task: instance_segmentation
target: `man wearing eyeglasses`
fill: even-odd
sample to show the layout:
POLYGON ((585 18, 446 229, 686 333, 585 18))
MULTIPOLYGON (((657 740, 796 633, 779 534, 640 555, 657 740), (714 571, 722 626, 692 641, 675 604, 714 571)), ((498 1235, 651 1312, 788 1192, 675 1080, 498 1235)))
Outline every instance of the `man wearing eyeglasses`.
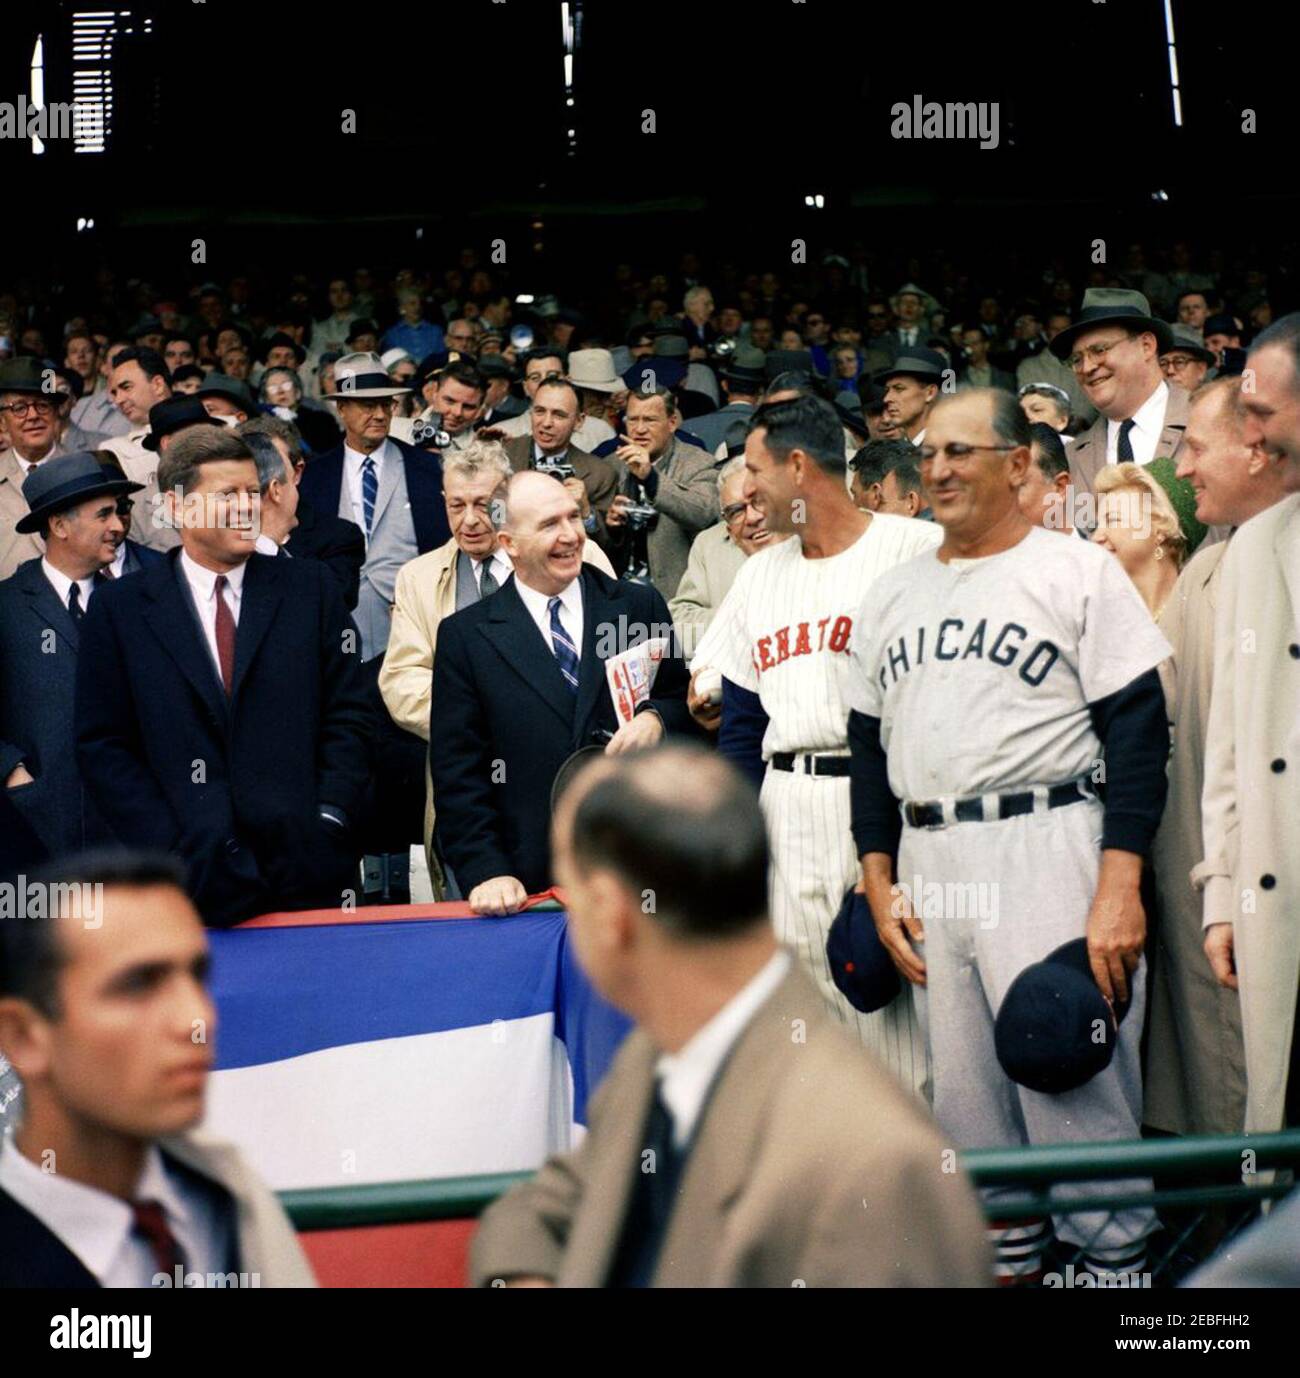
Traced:
MULTIPOLYGON (((877 933, 902 976, 925 991, 935 1115, 957 1148, 1136 1139, 1141 1108, 1139 1049, 1144 1009, 1146 918, 1139 892, 1141 872, 1164 808, 1168 729, 1157 667, 1171 650, 1117 564, 1092 543, 1059 538, 1031 524, 1017 501, 1032 462, 1030 424, 1013 396, 995 389, 970 389, 936 403, 919 454, 922 477, 944 543, 878 576, 862 609, 846 681, 853 839, 877 933), (1091 1036, 1107 1040, 1107 1064, 1050 1089, 1014 1075, 1027 1049, 1023 1035, 1008 1050, 995 1027, 1010 987, 1027 968, 1080 941, 1080 956, 1110 1015, 1091 1036), (1102 753, 1111 763, 1104 806, 1093 787, 1102 753)), ((1059 1215, 1060 1238, 1085 1249, 1085 1268, 1140 1273, 1156 1218, 1148 1208, 1059 1215)), ((1043 1218, 1011 1229, 991 1225, 1004 1280, 1027 1279, 1040 1271, 1052 1224, 1043 1218)), ((1059 1189, 1063 1199, 1090 1190, 1074 1184, 1059 1189)), ((1059 1027, 1069 1023, 1061 997, 1059 1027)))
POLYGON ((6 447, 0 451, 0 579, 8 578, 23 563, 45 553, 42 538, 35 532, 22 534, 15 527, 30 511, 22 492, 23 481, 41 463, 64 453, 58 442, 60 420, 57 411, 63 395, 53 390, 54 378, 50 371, 51 388, 44 387, 45 371, 39 359, 24 357, 0 362, 0 438, 6 447))
POLYGON ((1217 362, 1216 353, 1204 345, 1196 332, 1184 326, 1174 325, 1171 329, 1173 340, 1172 348, 1161 355, 1159 361, 1166 380, 1183 388, 1190 396, 1205 380, 1209 371, 1217 362))
POLYGON ((1169 384, 1163 375, 1160 358, 1173 350, 1174 340, 1170 325, 1153 316, 1143 294, 1125 289, 1093 288, 1085 293, 1082 308, 1074 323, 1054 337, 1049 349, 1073 371, 1100 416, 1070 447, 1071 478, 1076 504, 1080 493, 1092 494, 1097 473, 1108 464, 1132 462, 1144 467, 1159 457, 1177 464, 1188 416, 1188 393, 1169 384))

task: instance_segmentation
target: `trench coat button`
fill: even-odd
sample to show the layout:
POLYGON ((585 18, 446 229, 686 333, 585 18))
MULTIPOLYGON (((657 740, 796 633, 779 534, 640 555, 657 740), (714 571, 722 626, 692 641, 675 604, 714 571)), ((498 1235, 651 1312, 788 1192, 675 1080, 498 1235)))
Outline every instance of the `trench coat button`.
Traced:
POLYGON ((1272 890, 1276 884, 1276 878, 1270 873, 1265 873, 1260 879, 1260 887, 1266 890, 1272 890))
POLYGON ((1300 644, 1292 643, 1289 647, 1289 653, 1293 659, 1300 659, 1300 644))
POLYGON ((1286 761, 1280 757, 1271 762, 1271 770, 1275 773, 1282 773, 1286 768, 1286 761))

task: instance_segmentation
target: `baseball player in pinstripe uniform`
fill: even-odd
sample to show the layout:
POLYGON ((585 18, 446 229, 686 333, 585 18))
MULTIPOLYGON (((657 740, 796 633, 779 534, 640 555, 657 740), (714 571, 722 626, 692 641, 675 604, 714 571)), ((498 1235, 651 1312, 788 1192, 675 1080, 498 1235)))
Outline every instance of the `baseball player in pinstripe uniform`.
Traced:
MULTIPOLYGON (((925 986, 935 1115, 959 1148, 1138 1139, 1141 1116, 1139 1048, 1143 1020, 1145 915, 1139 893, 1140 873, 1163 810, 1169 737, 1157 667, 1171 650, 1117 562, 1094 545, 1060 538, 1029 523, 1017 503, 1031 460, 1029 424, 1011 394, 976 388, 936 403, 920 453, 923 483, 944 536, 943 546, 880 578, 869 596, 870 624, 854 644, 849 698, 853 827, 865 892, 881 939, 908 980, 925 986), (1050 1093, 1011 1081, 997 1056, 994 1025, 1009 987, 1026 968, 1081 937, 1101 995, 1128 1010, 1122 1022, 1092 1029, 1093 1041, 1114 1044, 1108 1065, 1074 1088, 1050 1093), (971 891, 996 901, 971 906, 971 891)), ((1140 1272, 1155 1217, 1147 1208, 1067 1214, 1069 1198, 1093 1189, 1076 1183, 1056 1188, 1058 1237, 1085 1250, 1085 1265, 1109 1272, 1140 1272)), ((1002 1277, 1034 1277, 1051 1230, 1046 1220, 997 1231, 1002 1277)))
POLYGON ((938 544, 942 533, 930 522, 858 511, 845 487, 845 456, 840 422, 834 408, 815 396, 767 403, 756 412, 745 447, 745 498, 763 512, 768 528, 791 538, 747 560, 697 651, 694 664, 722 671, 723 695, 719 748, 762 784, 760 797, 773 842, 771 913, 779 939, 793 948, 816 981, 832 1011, 911 1088, 922 1092, 928 1078, 926 1053, 907 989, 886 1009, 870 1015, 856 1012, 835 986, 826 956, 827 935, 846 892, 857 882, 859 868, 851 833, 845 691, 854 639, 861 634, 863 596, 880 573, 938 544))

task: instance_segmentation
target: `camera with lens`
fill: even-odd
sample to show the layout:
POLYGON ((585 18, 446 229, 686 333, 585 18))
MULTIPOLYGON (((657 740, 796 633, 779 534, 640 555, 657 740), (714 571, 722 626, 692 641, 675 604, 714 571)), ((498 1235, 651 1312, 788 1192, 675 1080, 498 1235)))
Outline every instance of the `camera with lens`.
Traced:
POLYGON ((432 447, 443 451, 451 445, 451 437, 442 427, 438 418, 418 418, 413 421, 411 444, 418 448, 432 447))
POLYGON ((736 341, 729 337, 723 336, 715 339, 707 346, 710 357, 721 360, 725 360, 733 354, 737 347, 736 341))
POLYGON ((534 465, 536 472, 547 474, 561 481, 573 478, 577 475, 573 465, 557 460, 540 460, 534 465))
POLYGON ((633 531, 640 531, 649 529, 657 523, 658 512, 653 504, 642 502, 633 502, 622 507, 622 511, 628 527, 633 531))

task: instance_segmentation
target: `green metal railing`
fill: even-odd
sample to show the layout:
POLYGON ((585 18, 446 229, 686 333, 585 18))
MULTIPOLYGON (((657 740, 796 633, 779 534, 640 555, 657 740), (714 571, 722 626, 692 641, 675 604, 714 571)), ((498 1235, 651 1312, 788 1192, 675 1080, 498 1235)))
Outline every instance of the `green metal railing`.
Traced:
MULTIPOLYGON (((1291 1184, 1279 1181, 1226 1183, 1221 1179, 1229 1171, 1241 1172, 1245 1154, 1251 1153, 1257 1174, 1300 1169, 1300 1129, 1259 1136, 1206 1136, 1030 1148, 973 1150, 960 1155, 960 1162, 978 1187, 1026 1188, 1024 1198, 996 1205, 999 1219, 1038 1215, 1050 1210, 1050 1186, 1066 1181, 1097 1181, 1153 1177, 1159 1183, 1173 1180, 1190 1184, 1168 1189, 1161 1184, 1146 1193, 1106 1194, 1070 1201, 1071 1211, 1151 1205, 1158 1209, 1253 1204, 1288 1192, 1291 1184)), ((476 1217, 496 1198, 532 1173, 520 1172, 413 1182, 287 1191, 279 1195, 296 1229, 317 1230, 476 1217)))

